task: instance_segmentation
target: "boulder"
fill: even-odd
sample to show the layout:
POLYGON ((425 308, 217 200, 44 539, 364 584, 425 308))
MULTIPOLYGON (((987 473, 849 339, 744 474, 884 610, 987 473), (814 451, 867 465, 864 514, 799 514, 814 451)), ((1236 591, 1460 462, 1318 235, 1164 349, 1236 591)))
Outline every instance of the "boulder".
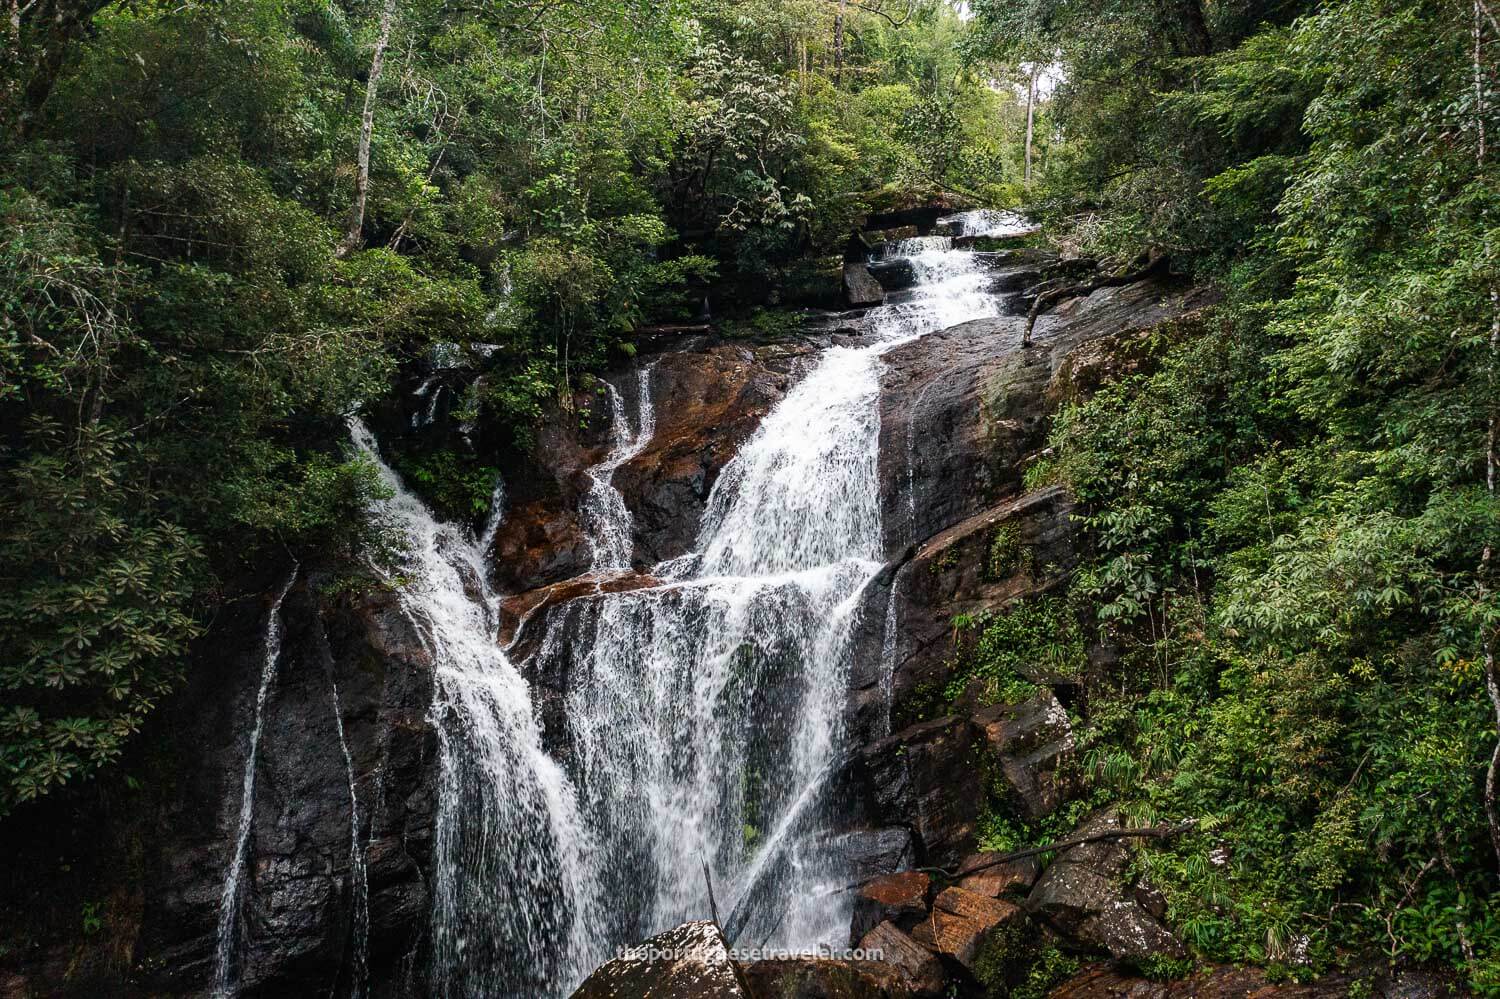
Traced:
POLYGON ((1035 856, 998 863, 994 862, 998 854, 990 853, 975 853, 967 856, 958 869, 958 886, 974 893, 994 898, 1010 893, 1028 892, 1041 874, 1041 863, 1035 856))
POLYGON ((653 937, 594 971, 573 994, 572 999, 748 999, 752 996, 717 926, 713 922, 699 921, 684 924, 653 937))
POLYGON ((858 949, 868 958, 893 967, 914 997, 937 997, 945 988, 947 977, 941 962, 932 951, 922 946, 890 922, 883 922, 870 931, 858 944, 858 949))
POLYGON ((864 884, 856 891, 851 926, 851 940, 858 941, 877 925, 886 921, 908 930, 927 913, 931 878, 923 872, 908 871, 883 876, 864 884))
POLYGON ((950 887, 939 894, 929 915, 912 930, 912 938, 935 951, 952 959, 967 969, 973 970, 975 962, 992 933, 999 927, 1024 916, 1019 906, 957 887, 950 887))
POLYGON ((844 859, 846 868, 856 881, 894 873, 910 867, 916 862, 916 851, 911 832, 902 826, 876 829, 856 830, 839 834, 830 838, 829 845, 832 852, 844 859))
MULTIPOLYGON (((1071 847, 1047 867, 1028 898, 1027 909, 1045 918, 1056 930, 1080 944, 1105 951, 1117 959, 1141 959, 1154 956, 1181 958, 1187 953, 1180 942, 1150 912, 1124 878, 1131 848, 1126 840, 1104 840, 1071 847)), ((1117 811, 1103 810, 1090 816, 1066 838, 1077 838, 1121 828, 1117 811)))
POLYGON ((885 292, 896 292, 912 287, 917 283, 917 272, 909 259, 899 257, 887 259, 875 260, 867 265, 867 271, 885 292))
POLYGON ((907 999, 913 994, 903 974, 893 965, 872 961, 802 957, 787 959, 769 959, 741 965, 741 971, 752 999, 907 999))
POLYGON ((950 716, 911 726, 862 750, 860 761, 865 785, 872 798, 871 809, 881 822, 909 824, 919 839, 925 856, 941 863, 953 863, 973 845, 976 825, 985 794, 975 754, 978 744, 974 729, 966 719, 950 716))
POLYGON ((1008 803, 1017 814, 1028 820, 1035 821, 1051 814, 1064 799, 1070 789, 1074 740, 1067 714, 1051 691, 1044 691, 1018 704, 998 704, 981 710, 972 717, 993 752, 992 788, 1003 788, 1008 803))
POLYGON ((845 297, 851 306, 878 305, 884 300, 884 290, 872 275, 866 263, 862 261, 846 262, 843 267, 843 286, 845 297))

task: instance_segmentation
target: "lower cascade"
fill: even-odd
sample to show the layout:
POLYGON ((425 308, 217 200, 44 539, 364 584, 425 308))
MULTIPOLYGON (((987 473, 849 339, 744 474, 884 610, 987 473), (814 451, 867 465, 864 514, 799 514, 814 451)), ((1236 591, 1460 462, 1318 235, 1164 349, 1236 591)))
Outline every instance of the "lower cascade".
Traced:
MULTIPOLYGON (((443 995, 562 996, 620 947, 710 911, 712 890, 734 944, 794 949, 843 946, 849 930, 845 861, 832 845, 839 818, 831 778, 848 755, 844 718, 851 646, 865 588, 881 570, 884 541, 877 476, 881 355, 904 342, 964 321, 999 314, 982 265, 944 240, 921 240, 902 247, 918 281, 901 299, 866 315, 863 344, 825 349, 811 371, 775 406, 714 484, 693 552, 657 567, 645 588, 587 595, 552 610, 530 661, 514 663, 496 642, 498 599, 486 579, 482 547, 465 528, 438 522, 382 459, 370 429, 352 419, 353 440, 378 466, 392 497, 375 510, 408 536, 402 606, 422 634, 438 675, 432 717, 438 732, 441 770, 434 851, 432 953, 434 990, 443 995), (566 676, 565 765, 547 751, 526 676, 566 676)), ((615 427, 610 453, 593 471, 587 522, 611 536, 594 540, 595 571, 629 567, 629 515, 609 481, 617 467, 647 444, 652 429, 651 367, 637 375, 632 421, 617 389, 609 388, 615 427)))

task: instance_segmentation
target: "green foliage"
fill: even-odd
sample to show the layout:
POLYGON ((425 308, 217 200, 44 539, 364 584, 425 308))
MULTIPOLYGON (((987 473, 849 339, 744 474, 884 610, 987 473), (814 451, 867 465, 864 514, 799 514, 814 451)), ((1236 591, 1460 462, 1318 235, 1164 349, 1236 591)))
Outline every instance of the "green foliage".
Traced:
POLYGON ((974 963, 974 974, 987 995, 1003 999, 1044 999, 1058 985, 1077 974, 1081 966, 1080 960, 1063 952, 1053 942, 1039 943, 1035 929, 1018 920, 1002 926, 988 937, 974 963))
POLYGON ((997 527, 993 533, 985 566, 986 575, 993 580, 1000 580, 1017 573, 1027 576, 1032 570, 1035 552, 1021 541, 1019 530, 1014 522, 1006 522, 997 527))
POLYGON ((1085 635, 1074 608, 1063 598, 1047 596, 1017 602, 992 615, 966 622, 967 629, 978 629, 978 637, 963 650, 944 695, 952 703, 966 694, 977 697, 979 705, 1019 702, 1037 691, 1035 680, 1076 676, 1085 663, 1085 635))
POLYGON ((32 454, 10 468, 0 490, 7 517, 0 534, 0 637, 10 656, 0 671, 5 707, 0 713, 0 814, 119 758, 125 743, 178 677, 188 641, 198 633, 191 601, 204 565, 201 544, 177 525, 151 519, 150 497, 125 476, 130 448, 121 432, 104 425, 87 426, 71 439, 57 423, 37 417, 31 427, 32 454))
POLYGON ((450 450, 440 450, 435 452, 404 456, 398 462, 398 468, 404 480, 420 493, 438 515, 444 519, 466 521, 488 512, 496 481, 499 475, 497 468, 478 464, 472 456, 450 450))
POLYGON ((1139 820, 1198 818, 1198 831, 1142 856, 1179 933, 1203 958, 1263 964, 1302 977, 1349 949, 1462 967, 1477 990, 1494 993, 1496 864, 1480 797, 1496 735, 1482 663, 1495 638, 1496 501, 1486 482, 1486 438, 1496 407, 1493 227, 1499 187, 1479 136, 1495 134, 1494 27, 1466 7, 1347 0, 1328 4, 1115 5, 1106 10, 1061 2, 1009 10, 977 5, 993 29, 1063 40, 1069 76, 1054 109, 1066 138, 1065 160, 1048 173, 1047 211, 1095 253, 1161 246, 1227 295, 1216 319, 1165 349, 1151 371, 1108 386, 1059 414, 1052 436, 1057 472, 1081 500, 1092 553, 1073 586, 1123 653, 1109 699, 1094 699, 1080 742, 1093 786, 1139 820), (1196 35, 1191 11, 1206 15, 1206 36, 1196 35))

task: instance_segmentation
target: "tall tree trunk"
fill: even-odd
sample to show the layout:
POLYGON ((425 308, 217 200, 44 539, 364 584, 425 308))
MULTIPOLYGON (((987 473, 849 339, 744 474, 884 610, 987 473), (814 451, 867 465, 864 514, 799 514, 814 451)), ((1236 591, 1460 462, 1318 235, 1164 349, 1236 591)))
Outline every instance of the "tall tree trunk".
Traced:
POLYGON ((374 114, 385 55, 396 6, 396 0, 386 0, 379 26, 379 31, 368 75, 357 158, 354 198, 349 215, 343 240, 337 252, 337 256, 344 257, 360 244, 369 186, 369 170, 374 114))
POLYGON ((835 63, 834 82, 836 87, 840 86, 842 81, 842 72, 844 63, 845 21, 848 0, 839 0, 834 21, 834 55, 835 63))
MULTIPOLYGON (((1494 633, 1486 626, 1482 638, 1486 687, 1497 729, 1497 740, 1487 769, 1483 798, 1493 849, 1500 865, 1500 807, 1497 803, 1497 774, 1500 770, 1500 673, 1497 669, 1494 633)), ((1486 486, 1488 498, 1493 506, 1497 489, 1497 425, 1500 415, 1494 412, 1495 374, 1500 355, 1500 291, 1492 282, 1489 292, 1491 316, 1487 386, 1491 410, 1486 437, 1486 486)), ((1486 97, 1483 62, 1483 41, 1484 10, 1481 0, 1473 0, 1473 76, 1475 119, 1477 139, 1476 168, 1481 180, 1487 164, 1486 97)), ((1488 597, 1488 579, 1493 558, 1493 544, 1487 540, 1481 556, 1480 586, 1482 595, 1488 597)), ((1485 256, 1488 264, 1493 265, 1487 240, 1485 256)))
POLYGON ((1034 109, 1040 64, 1034 61, 1031 66, 1027 95, 1024 179, 1025 184, 1029 186, 1032 180, 1033 144, 1034 126, 1034 109))

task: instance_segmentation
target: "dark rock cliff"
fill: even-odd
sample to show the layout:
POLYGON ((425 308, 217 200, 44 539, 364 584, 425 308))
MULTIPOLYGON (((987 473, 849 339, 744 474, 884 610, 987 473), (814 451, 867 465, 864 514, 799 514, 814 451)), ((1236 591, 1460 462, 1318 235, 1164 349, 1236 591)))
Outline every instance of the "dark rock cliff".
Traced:
MULTIPOLYGON (((1090 386, 1107 354, 1082 349, 1186 312, 1200 302, 1189 290, 1145 284, 1099 292, 1042 319, 1034 348, 1020 350, 1022 318, 988 319, 929 336, 890 353, 882 403, 881 466, 890 569, 869 591, 851 705, 863 763, 850 773, 851 823, 838 843, 872 875, 931 862, 962 861, 974 846, 972 802, 954 800, 976 777, 951 747, 1003 749, 1007 719, 954 717, 909 729, 901 724, 914 691, 944 679, 954 613, 992 607, 1054 585, 1074 562, 1067 495, 1056 488, 1025 494, 1021 473, 1044 439, 1048 415, 1059 400, 1090 386), (987 561, 995 529, 1011 523, 1034 556, 1025 570, 995 574, 987 561), (896 731, 881 733, 880 669, 894 668, 896 731), (886 605, 899 622, 890 662, 882 657, 886 605)), ((245 995, 346 995, 359 955, 358 859, 367 867, 369 982, 376 995, 423 994, 436 741, 428 719, 434 676, 421 636, 394 596, 306 566, 285 599, 283 652, 265 702, 236 964, 245 995)), ((123 770, 132 782, 50 804, 28 826, 58 835, 10 845, 16 868, 6 875, 5 949, 0 952, 0 995, 203 995, 210 986, 224 875, 233 854, 250 728, 261 679, 269 601, 290 567, 273 566, 225 605, 196 651, 186 686, 162 705, 123 770)), ((833 317, 806 336, 760 342, 697 338, 652 351, 610 377, 619 385, 648 363, 658 422, 652 443, 620 468, 615 481, 636 518, 635 557, 641 568, 688 550, 716 475, 824 344, 848 335, 848 323, 833 317)), ((650 585, 649 577, 624 572, 607 581, 583 577, 588 555, 576 514, 582 474, 607 448, 597 393, 585 390, 541 432, 536 458, 506 466, 510 512, 493 545, 491 570, 507 600, 507 640, 530 613, 562 613, 600 589, 650 585)), ((999 907, 952 895, 945 904, 943 940, 959 940, 970 919, 990 920, 999 907)), ((797 981, 831 981, 843 971, 797 967, 776 972, 797 981)), ((561 710, 546 692, 564 680, 537 677, 541 711, 561 710)), ((927 976, 938 937, 912 951, 927 976)), ((1044 800, 1049 791, 1020 775, 1017 792, 1044 800)), ((774 969, 763 969, 752 988, 767 989, 774 969)), ((450 419, 437 404, 430 411, 438 425, 450 419)))

